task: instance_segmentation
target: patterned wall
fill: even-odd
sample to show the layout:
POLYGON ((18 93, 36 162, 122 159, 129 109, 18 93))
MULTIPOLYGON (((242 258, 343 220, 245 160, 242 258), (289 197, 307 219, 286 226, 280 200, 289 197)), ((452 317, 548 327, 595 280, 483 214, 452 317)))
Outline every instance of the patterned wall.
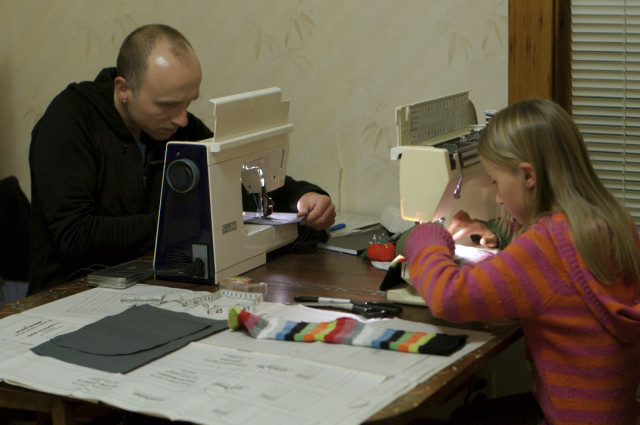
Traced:
POLYGON ((386 205, 398 206, 398 165, 389 159, 389 148, 396 144, 394 112, 397 106, 468 90, 478 113, 478 119, 483 122, 485 109, 498 109, 507 105, 507 0, 137 0, 133 2, 125 0, 11 0, 0 3, 0 121, 3 131, 0 147, 0 176, 17 175, 25 192, 29 193, 28 148, 31 130, 52 98, 70 82, 93 79, 102 67, 114 65, 117 51, 125 35, 140 25, 159 22, 175 26, 192 42, 204 68, 201 95, 190 110, 211 126, 213 108, 207 99, 273 86, 281 87, 285 99, 291 100, 292 140, 288 172, 295 178, 313 181, 329 191, 340 211, 378 216, 386 205))

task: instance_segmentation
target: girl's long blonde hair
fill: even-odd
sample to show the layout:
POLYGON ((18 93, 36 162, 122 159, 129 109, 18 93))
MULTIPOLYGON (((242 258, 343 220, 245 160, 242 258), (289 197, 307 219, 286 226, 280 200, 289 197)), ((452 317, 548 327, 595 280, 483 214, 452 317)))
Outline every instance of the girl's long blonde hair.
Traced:
POLYGON ((525 229, 541 217, 562 211, 568 219, 570 231, 579 252, 590 271, 600 283, 609 284, 622 281, 640 283, 640 257, 631 228, 633 222, 628 212, 604 186, 596 174, 590 161, 585 143, 576 125, 566 111, 554 102, 543 99, 532 99, 516 103, 500 111, 482 133, 478 146, 479 154, 488 161, 516 172, 520 162, 529 162, 535 170, 536 182, 527 219, 522 225, 525 229))

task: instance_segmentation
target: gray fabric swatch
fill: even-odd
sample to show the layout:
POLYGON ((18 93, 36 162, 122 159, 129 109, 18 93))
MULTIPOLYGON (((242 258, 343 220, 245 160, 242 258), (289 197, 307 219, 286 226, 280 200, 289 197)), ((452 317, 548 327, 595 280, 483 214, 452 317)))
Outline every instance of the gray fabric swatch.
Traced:
POLYGON ((174 312, 146 305, 132 307, 119 314, 106 317, 71 333, 61 335, 32 349, 38 355, 53 357, 66 362, 114 373, 125 373, 182 347, 192 341, 200 339, 227 328, 227 321, 202 318, 179 312, 174 312))

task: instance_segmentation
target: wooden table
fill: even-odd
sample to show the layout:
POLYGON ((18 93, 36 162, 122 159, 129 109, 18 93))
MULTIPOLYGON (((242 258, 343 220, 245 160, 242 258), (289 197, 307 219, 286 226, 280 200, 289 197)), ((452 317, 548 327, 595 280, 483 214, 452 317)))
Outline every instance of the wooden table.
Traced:
MULTIPOLYGON (((378 288, 386 272, 374 268, 369 261, 355 256, 322 250, 304 249, 293 252, 288 247, 270 254, 266 264, 245 274, 255 281, 265 281, 268 285, 267 302, 292 302, 293 296, 302 295, 334 297, 369 300, 385 300, 385 293, 378 288)), ((383 408, 368 420, 369 424, 401 424, 419 417, 429 406, 446 401, 472 379, 475 373, 523 335, 518 321, 510 320, 453 324, 433 317, 427 307, 405 305, 400 318, 409 320, 490 332, 495 338, 441 371, 383 408)), ((0 387, 0 407, 15 407, 14 399, 28 400, 29 404, 51 412, 54 424, 73 424, 65 405, 72 400, 20 388, 2 383, 0 387)), ((10 304, 0 307, 0 319, 49 302, 87 290, 87 286, 79 282, 70 282, 10 304)), ((150 280, 144 283, 156 284, 193 290, 213 290, 211 286, 179 282, 150 280)))

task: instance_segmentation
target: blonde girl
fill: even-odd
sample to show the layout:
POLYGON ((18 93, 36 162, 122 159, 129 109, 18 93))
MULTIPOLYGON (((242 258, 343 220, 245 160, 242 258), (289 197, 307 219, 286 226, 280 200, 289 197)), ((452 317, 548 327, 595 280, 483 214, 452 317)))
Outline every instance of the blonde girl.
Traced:
MULTIPOLYGON (((608 424, 636 424, 639 414, 636 392, 640 379, 640 246, 637 230, 628 212, 604 187, 593 170, 583 138, 569 115, 555 103, 541 98, 517 103, 499 112, 483 132, 478 146, 482 164, 496 187, 496 200, 515 221, 514 238, 492 258, 459 267, 452 260, 455 244, 451 233, 439 225, 427 224, 416 227, 409 235, 405 248, 412 283, 425 299, 435 315, 456 322, 505 318, 520 318, 533 369, 534 393, 529 410, 518 407, 522 423, 569 424, 589 423, 608 424)), ((483 223, 471 219, 463 213, 453 220, 450 228, 458 238, 467 234, 479 235, 489 245, 499 239, 483 223)), ((519 404, 511 402, 497 409, 495 400, 492 408, 481 410, 483 419, 468 423, 503 423, 497 418, 519 404)))

